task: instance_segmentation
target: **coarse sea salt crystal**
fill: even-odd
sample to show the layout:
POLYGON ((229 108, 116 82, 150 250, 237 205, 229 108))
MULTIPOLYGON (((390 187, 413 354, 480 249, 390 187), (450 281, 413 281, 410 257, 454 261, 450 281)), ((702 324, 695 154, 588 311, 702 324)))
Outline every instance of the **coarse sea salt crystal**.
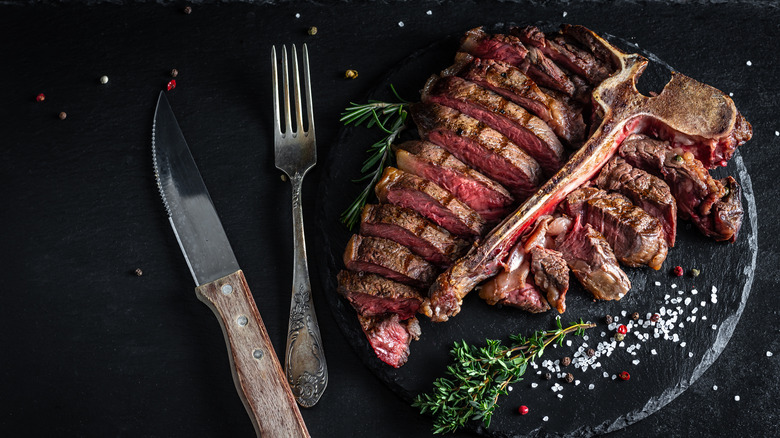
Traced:
POLYGON ((609 374, 607 372, 603 372, 603 377, 605 378, 609 377, 609 374))
POLYGON ((399 21, 398 24, 399 27, 404 27, 404 25, 405 25, 403 21, 399 21))
POLYGON ((432 15, 432 11, 431 10, 427 10, 429 11, 426 11, 427 16, 428 15, 432 15))
POLYGON ((780 131, 775 131, 775 135, 778 136, 780 136, 780 131))
POLYGON ((300 16, 300 13, 296 13, 295 16, 295 18, 300 18, 301 14, 300 16))
POLYGON ((714 295, 715 292, 716 294, 718 290, 716 286, 712 286, 711 291, 714 295))
POLYGON ((740 396, 738 395, 737 394, 734 398, 735 401, 740 401, 740 396))
POLYGON ((774 354, 770 351, 767 351, 766 354, 767 357, 772 357, 773 355, 774 354))
POLYGON ((676 289, 677 288, 677 284, 674 284, 674 282, 671 286, 672 289, 676 289))
POLYGON ((707 316, 706 315, 702 315, 701 318, 703 320, 707 320, 707 316))
POLYGON ((694 354, 693 352, 689 352, 688 355, 691 359, 694 355, 694 354))
POLYGON ((752 63, 749 59, 746 63, 747 66, 752 66, 752 63))
POLYGON ((717 298, 716 296, 712 296, 711 299, 711 301, 713 304, 718 302, 717 298))
POLYGON ((562 16, 565 17, 566 17, 568 13, 566 12, 568 11, 563 11, 562 16))
POLYGON ((595 388, 595 385, 593 384, 589 384, 588 389, 591 390, 595 388))
POLYGON ((566 345, 570 347, 572 345, 572 341, 571 340, 567 340, 566 343, 566 345))
POLYGON ((687 297, 684 302, 684 303, 687 307, 691 302, 692 301, 690 297, 687 297))
POLYGON ((713 385, 713 388, 711 388, 715 391, 719 390, 718 389, 718 386, 717 385, 713 385))
POLYGON ((655 286, 661 286, 661 282, 657 281, 654 282, 655 286))
POLYGON ((563 394, 559 394, 556 396, 560 399, 564 398, 563 397, 563 394))
POLYGON ((714 324, 711 326, 712 330, 716 330, 717 329, 717 325, 715 324, 714 324))
POLYGON ((537 388, 538 386, 538 384, 536 383, 531 383, 531 387, 533 388, 537 388))
POLYGON ((656 355, 658 354, 656 350, 657 349, 652 349, 651 352, 652 355, 656 355))
POLYGON ((680 345, 680 347, 684 348, 687 344, 685 343, 687 342, 681 342, 680 345))
POLYGON ((508 386, 508 391, 510 391, 510 393, 513 389, 513 387, 512 386, 508 386))
POLYGON ((692 295, 694 295, 698 294, 698 290, 696 289, 692 289, 691 292, 692 295))
POLYGON ((546 422, 550 419, 549 418, 548 416, 545 416, 541 419, 546 422))
POLYGON ((700 306, 702 307, 706 306, 706 302, 705 301, 701 301, 700 306))

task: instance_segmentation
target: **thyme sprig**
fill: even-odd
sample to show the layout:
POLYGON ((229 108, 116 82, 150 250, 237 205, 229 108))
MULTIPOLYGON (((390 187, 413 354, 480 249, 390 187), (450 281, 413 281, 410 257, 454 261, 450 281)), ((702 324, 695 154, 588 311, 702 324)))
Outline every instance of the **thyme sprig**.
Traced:
POLYGON ((510 336, 511 346, 506 346, 495 340, 486 340, 486 347, 478 347, 468 344, 464 341, 455 343, 450 353, 454 360, 453 364, 447 367, 446 376, 434 380, 432 392, 419 394, 411 405, 419 409, 422 414, 430 414, 434 416, 433 432, 437 434, 452 432, 465 426, 468 421, 481 421, 485 427, 489 427, 499 396, 508 394, 507 386, 521 380, 529 362, 532 362, 543 354, 546 347, 555 342, 562 344, 566 335, 571 334, 582 336, 587 328, 595 327, 595 324, 580 321, 564 328, 558 318, 555 330, 537 331, 530 337, 525 337, 519 334, 510 336))
POLYGON ((352 102, 341 115, 340 121, 347 125, 359 126, 364 123, 367 128, 378 126, 386 135, 368 148, 368 156, 363 163, 361 170, 362 176, 352 182, 370 181, 357 197, 341 215, 340 220, 351 230, 359 221, 361 212, 369 197, 375 185, 388 165, 391 158, 391 146, 398 136, 406 127, 408 101, 401 98, 391 84, 392 93, 402 102, 391 103, 374 100, 370 100, 365 104, 357 104, 352 102))

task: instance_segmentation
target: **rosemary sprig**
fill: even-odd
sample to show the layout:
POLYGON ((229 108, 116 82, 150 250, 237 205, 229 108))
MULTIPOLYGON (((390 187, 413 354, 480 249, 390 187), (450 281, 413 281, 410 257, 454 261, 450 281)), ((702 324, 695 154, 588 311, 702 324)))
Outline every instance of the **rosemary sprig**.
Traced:
POLYGON ((581 337, 587 328, 595 327, 595 324, 579 322, 563 328, 559 318, 555 330, 538 331, 528 338, 518 334, 510 337, 512 343, 508 347, 495 340, 486 340, 486 346, 481 348, 462 342, 455 342, 450 353, 455 363, 447 367, 446 376, 434 380, 432 392, 418 395, 412 405, 420 409, 421 414, 430 414, 434 416, 433 432, 437 434, 451 432, 465 426, 467 422, 481 420, 484 426, 489 427, 499 396, 508 394, 507 386, 521 380, 529 363, 541 356, 548 345, 557 342, 562 345, 565 335, 573 333, 581 337))
POLYGON ((362 176, 352 182, 370 181, 367 185, 345 211, 341 215, 340 220, 351 229, 359 222, 361 211, 373 189, 375 185, 388 165, 391 158, 391 145, 406 126, 407 113, 406 109, 409 103, 398 95, 394 87, 390 85, 392 92, 401 102, 393 103, 371 100, 364 104, 350 103, 341 116, 340 121, 347 125, 352 124, 356 126, 363 124, 368 128, 375 126, 379 127, 386 135, 368 148, 368 156, 363 163, 361 170, 362 176))

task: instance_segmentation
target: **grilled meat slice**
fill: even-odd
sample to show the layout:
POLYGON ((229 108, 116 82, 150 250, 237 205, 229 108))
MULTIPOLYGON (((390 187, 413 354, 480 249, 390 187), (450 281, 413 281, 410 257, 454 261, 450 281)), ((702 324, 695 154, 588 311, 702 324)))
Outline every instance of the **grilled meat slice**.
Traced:
POLYGON ((569 270, 563 255, 558 251, 540 246, 535 246, 529 251, 530 259, 530 271, 533 276, 534 282, 539 289, 545 293, 548 303, 554 307, 559 313, 564 313, 566 309, 565 300, 565 296, 569 286, 569 270))
POLYGON ((547 175, 551 175, 562 167, 564 160, 564 149, 555 134, 545 122, 520 106, 489 90, 456 76, 441 77, 434 75, 428 80, 421 97, 423 102, 436 103, 453 108, 484 123, 490 127, 503 134, 520 147, 538 162, 547 175))
POLYGON ((430 142, 424 141, 408 141, 396 147, 396 162, 399 168, 404 171, 434 182, 450 192, 457 198, 473 209, 488 222, 496 222, 505 216, 514 200, 512 196, 504 187, 463 163, 446 150, 430 142))
POLYGON ((353 271, 364 271, 381 275, 391 279, 414 287, 423 288, 429 286, 436 276, 437 272, 433 265, 416 255, 399 243, 386 239, 353 235, 347 245, 343 258, 346 268, 353 271))
POLYGON ((673 247, 675 243, 677 214, 677 205, 668 185, 661 179, 641 169, 632 166, 621 157, 616 156, 603 167, 595 182, 598 187, 604 190, 615 191, 629 198, 633 204, 641 208, 660 221, 664 231, 665 238, 669 247, 673 247))
POLYGON ((436 104, 415 104, 410 107, 410 112, 422 137, 446 149, 460 159, 506 187, 512 194, 522 199, 534 192, 540 183, 541 169, 537 162, 505 136, 480 122, 456 110, 436 104))
POLYGON ((539 290, 535 286, 529 276, 530 260, 522 244, 518 244, 512 250, 503 271, 484 283, 479 290, 479 296, 489 304, 494 305, 498 304, 512 306, 533 313, 539 313, 547 311, 550 307, 539 290))
POLYGON ((456 198, 451 193, 432 182, 392 167, 387 167, 375 188, 377 196, 381 202, 387 202, 414 210, 439 225, 456 235, 465 237, 482 235, 485 227, 484 219, 478 215, 475 211, 456 198))
POLYGON ((385 238, 399 243, 426 260, 439 266, 445 268, 460 256, 468 245, 465 241, 454 236, 444 229, 434 224, 413 210, 391 204, 368 204, 363 209, 361 217, 360 234, 366 236, 385 238))
POLYGON ((568 233, 560 235, 556 240, 557 248, 561 253, 574 274, 581 283, 596 299, 607 300, 619 300, 630 290, 631 286, 629 279, 619 266, 612 250, 604 237, 589 224, 582 225, 576 221, 568 233))
POLYGON ((481 26, 470 30, 465 33, 461 40, 461 50, 476 57, 488 59, 498 59, 513 65, 519 65, 524 61, 528 51, 521 41, 515 36, 498 34, 487 34, 481 26))
POLYGON ((591 53, 579 47, 562 35, 557 35, 550 39, 536 26, 527 26, 523 28, 512 28, 510 32, 528 46, 536 47, 548 57, 574 73, 583 77, 592 85, 597 85, 612 73, 611 66, 599 60, 591 53))
POLYGON ((665 180, 676 200, 680 218, 691 220, 703 234, 716 240, 734 242, 741 226, 743 212, 739 186, 731 176, 718 181, 712 178, 702 163, 693 157, 691 153, 672 148, 668 142, 651 139, 643 135, 635 134, 627 138, 620 146, 619 153, 630 164, 643 169, 665 180))
POLYGON ((419 323, 415 317, 403 321, 395 314, 371 317, 358 316, 361 327, 375 353, 380 360, 396 368, 405 364, 410 353, 410 344, 412 340, 418 340, 421 333, 419 323))
POLYGON ((545 121, 554 132, 564 141, 570 145, 578 145, 582 143, 586 133, 586 128, 581 112, 574 107, 552 97, 540 89, 537 84, 519 69, 508 64, 495 60, 471 59, 471 62, 466 62, 468 58, 457 61, 458 67, 451 69, 464 78, 503 96, 513 102, 525 108, 545 121))
POLYGON ((583 187, 570 193, 561 205, 563 212, 579 221, 586 222, 606 238, 618 260, 631 267, 647 265, 656 270, 660 268, 667 255, 668 249, 660 222, 640 208, 635 206, 625 197, 617 193, 609 193, 594 187, 583 187))
POLYGON ((398 314, 401 320, 409 319, 415 315, 423 300, 419 291, 411 287, 380 276, 375 274, 342 270, 337 274, 338 286, 338 292, 351 303, 359 315, 366 317, 377 316, 389 313, 398 314))

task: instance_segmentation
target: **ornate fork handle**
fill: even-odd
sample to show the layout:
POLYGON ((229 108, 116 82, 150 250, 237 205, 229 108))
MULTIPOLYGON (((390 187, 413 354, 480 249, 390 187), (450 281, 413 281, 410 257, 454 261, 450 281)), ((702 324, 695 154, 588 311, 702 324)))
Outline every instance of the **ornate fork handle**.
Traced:
POLYGON ((293 393, 301 407, 311 407, 315 405, 325 390, 328 382, 327 366, 323 352, 321 336, 313 303, 307 261, 301 201, 301 188, 303 175, 296 173, 291 177, 292 193, 294 247, 294 262, 292 295, 285 361, 285 371, 293 393))

